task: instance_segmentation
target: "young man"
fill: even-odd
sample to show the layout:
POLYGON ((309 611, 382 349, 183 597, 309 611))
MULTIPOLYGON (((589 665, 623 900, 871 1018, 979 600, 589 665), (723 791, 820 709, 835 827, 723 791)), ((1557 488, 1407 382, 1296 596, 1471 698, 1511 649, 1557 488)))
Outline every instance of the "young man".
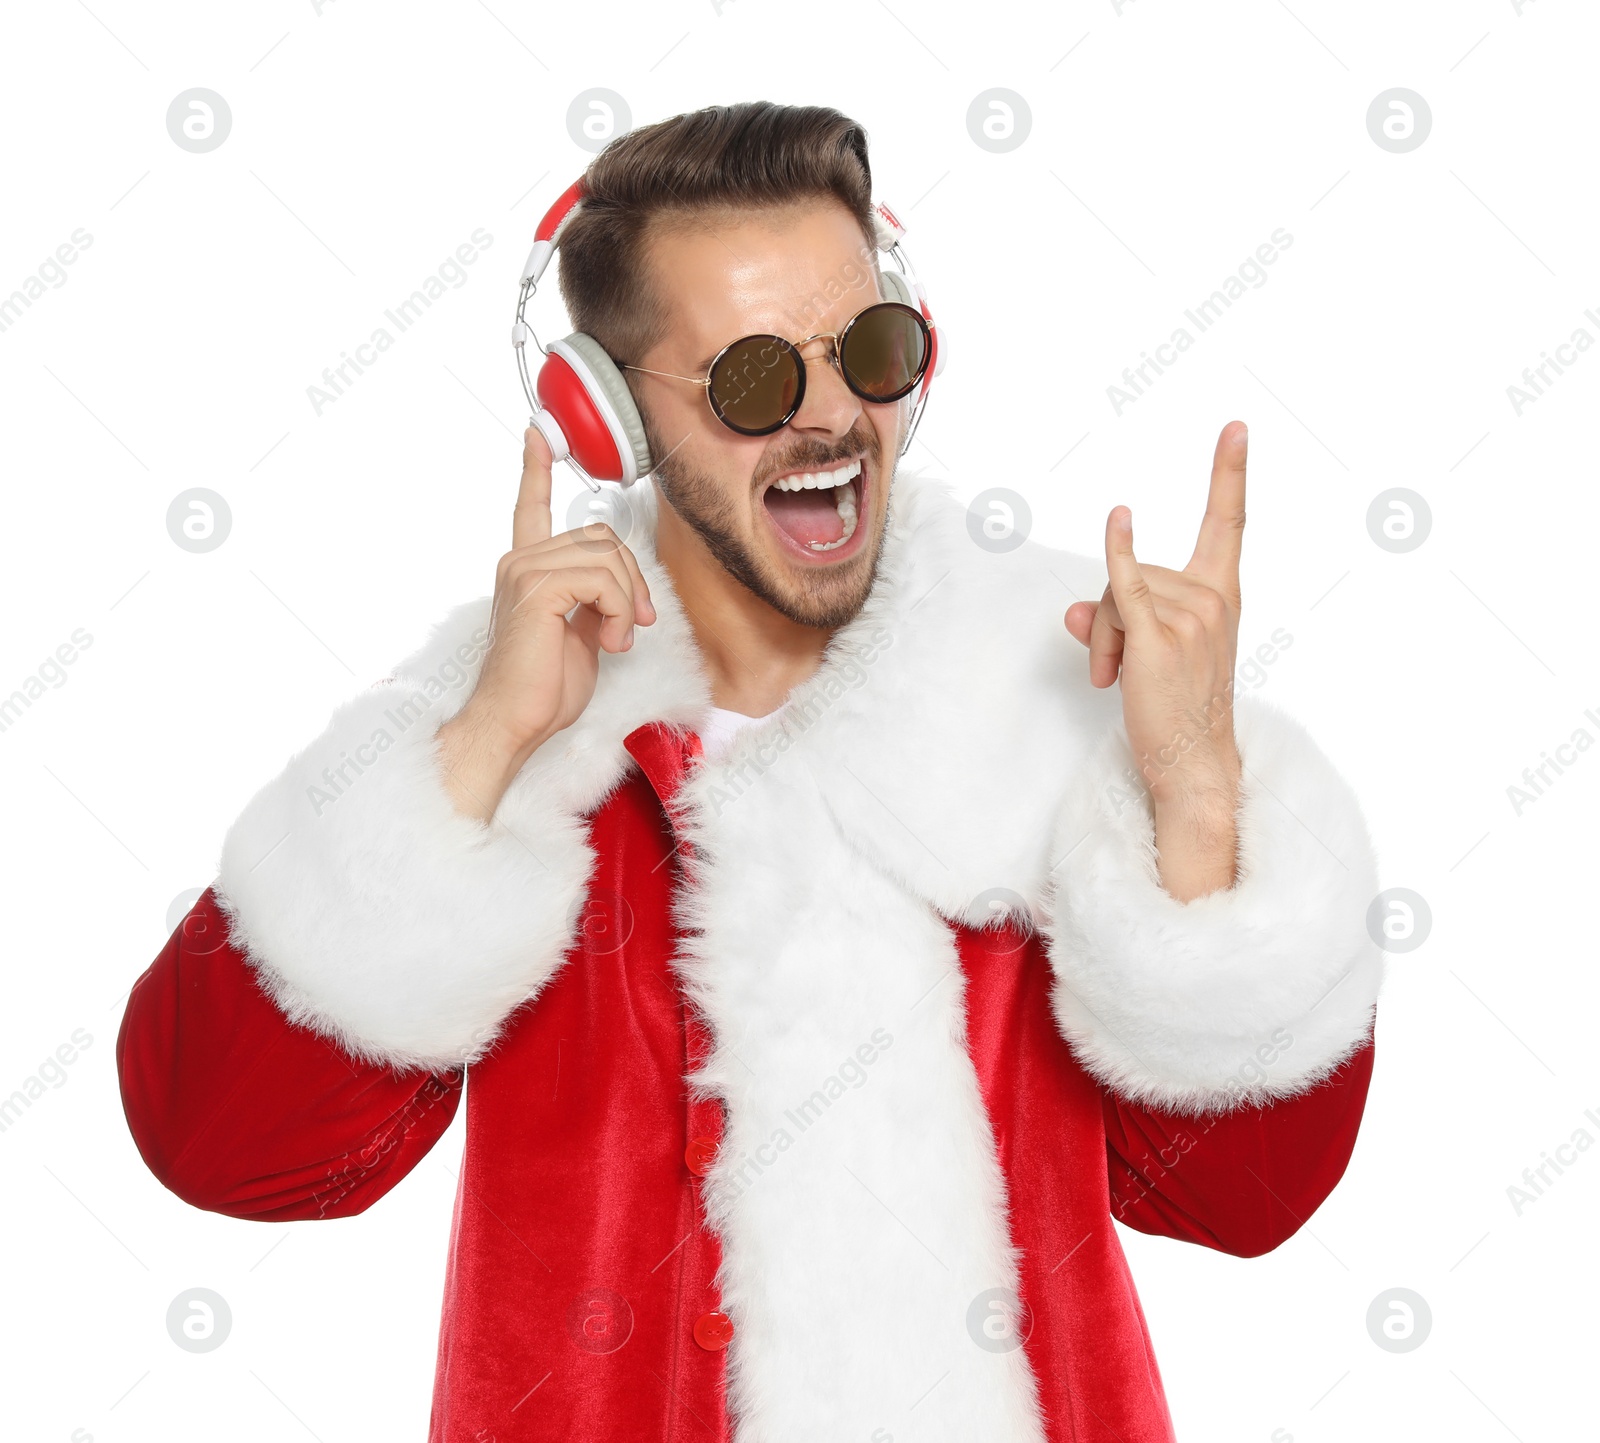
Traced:
MULTIPOLYGON (((942 484, 895 470, 911 402, 869 400, 832 339, 884 293, 871 263, 870 180, 862 131, 834 110, 749 104, 686 115, 620 138, 589 167, 587 198, 562 238, 562 282, 572 320, 624 366, 656 459, 653 484, 608 493, 611 525, 553 534, 549 446, 529 428, 511 540, 489 597, 456 609, 388 682, 357 698, 251 802, 226 839, 219 877, 132 992, 118 1047, 128 1122, 155 1175, 194 1206, 267 1221, 355 1215, 396 1185, 446 1128, 471 1077, 430 1437, 438 1443, 532 1440, 1169 1440, 1173 1434, 1149 1337, 1112 1222, 1252 1257, 1290 1237, 1336 1184, 1352 1150, 1369 1081, 1380 956, 1363 923, 1377 884, 1367 832, 1352 794, 1298 724, 1250 696, 1233 697, 1247 438, 1237 422, 1221 432, 1195 554, 1181 572, 1136 561, 1126 507, 1110 513, 1104 562, 1030 544, 995 551, 942 484), (713 356, 751 335, 801 347, 787 421, 755 436, 724 423, 734 393, 702 385, 713 356)), ((1019 413, 1040 404, 1019 364, 1019 413)))

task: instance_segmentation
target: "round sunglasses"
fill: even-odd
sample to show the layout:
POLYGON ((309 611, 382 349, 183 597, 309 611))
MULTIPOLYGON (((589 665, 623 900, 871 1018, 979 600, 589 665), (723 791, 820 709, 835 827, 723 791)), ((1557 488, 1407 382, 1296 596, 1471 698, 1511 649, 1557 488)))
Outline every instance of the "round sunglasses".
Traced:
POLYGON ((624 363, 621 367, 681 380, 705 387, 711 409, 721 423, 742 436, 768 435, 789 422, 802 406, 806 391, 806 369, 799 347, 819 338, 830 342, 829 359, 854 395, 875 403, 890 403, 908 395, 923 377, 932 354, 929 323, 915 308, 893 300, 868 305, 835 333, 819 333, 796 344, 776 335, 760 334, 743 337, 722 348, 712 360, 704 377, 682 376, 624 363))

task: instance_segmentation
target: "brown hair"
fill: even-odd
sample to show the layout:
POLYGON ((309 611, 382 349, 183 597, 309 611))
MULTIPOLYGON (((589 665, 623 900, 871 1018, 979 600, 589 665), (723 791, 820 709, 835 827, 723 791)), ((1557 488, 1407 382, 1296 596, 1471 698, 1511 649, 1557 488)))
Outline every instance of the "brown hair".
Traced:
POLYGON ((786 106, 760 101, 708 107, 625 133, 605 147, 586 170, 587 195, 561 235, 558 275, 561 293, 574 328, 593 337, 616 360, 635 364, 665 336, 669 317, 650 283, 643 257, 652 227, 701 224, 744 208, 781 207, 811 199, 835 197, 859 223, 866 243, 866 267, 877 273, 867 140, 864 128, 830 106, 786 106))

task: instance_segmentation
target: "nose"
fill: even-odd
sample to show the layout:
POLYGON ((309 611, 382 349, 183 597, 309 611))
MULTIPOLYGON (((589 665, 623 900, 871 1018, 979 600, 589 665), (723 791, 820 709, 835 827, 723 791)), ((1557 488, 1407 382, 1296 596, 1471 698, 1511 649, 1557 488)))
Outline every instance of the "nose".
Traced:
POLYGON ((846 386, 837 364, 837 341, 832 336, 818 336, 800 346, 800 354, 807 367, 805 393, 801 406, 788 425, 794 429, 839 437, 849 432, 862 414, 862 401, 846 386))

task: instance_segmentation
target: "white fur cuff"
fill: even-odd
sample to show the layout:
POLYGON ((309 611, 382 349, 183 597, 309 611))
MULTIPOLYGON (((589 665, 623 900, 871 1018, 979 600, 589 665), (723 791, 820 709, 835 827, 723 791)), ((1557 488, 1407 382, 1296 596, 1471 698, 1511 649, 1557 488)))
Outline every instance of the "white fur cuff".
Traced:
POLYGON ((254 797, 226 836, 216 889, 238 945, 256 968, 265 988, 291 1020, 310 1026, 365 1060, 443 1071, 475 1061, 486 1051, 510 1014, 541 987, 565 957, 593 858, 580 820, 553 801, 523 810, 515 836, 498 822, 490 828, 455 811, 433 745, 438 728, 470 696, 481 655, 481 633, 440 658, 438 637, 394 677, 338 708, 327 730, 254 797))
POLYGON ((1382 953, 1366 931, 1366 911, 1378 888, 1372 846, 1355 795, 1297 721, 1248 693, 1235 701, 1234 727, 1244 771, 1238 812, 1239 874, 1235 887, 1182 903, 1160 886, 1152 807, 1120 719, 1060 811, 1052 856, 1060 858, 1046 933, 1055 975, 1052 999, 1055 1016, 1081 1063, 1102 1082, 1128 1098, 1179 1112, 1213 1112, 1303 1092, 1325 1077, 1368 1038, 1382 971, 1382 953))

